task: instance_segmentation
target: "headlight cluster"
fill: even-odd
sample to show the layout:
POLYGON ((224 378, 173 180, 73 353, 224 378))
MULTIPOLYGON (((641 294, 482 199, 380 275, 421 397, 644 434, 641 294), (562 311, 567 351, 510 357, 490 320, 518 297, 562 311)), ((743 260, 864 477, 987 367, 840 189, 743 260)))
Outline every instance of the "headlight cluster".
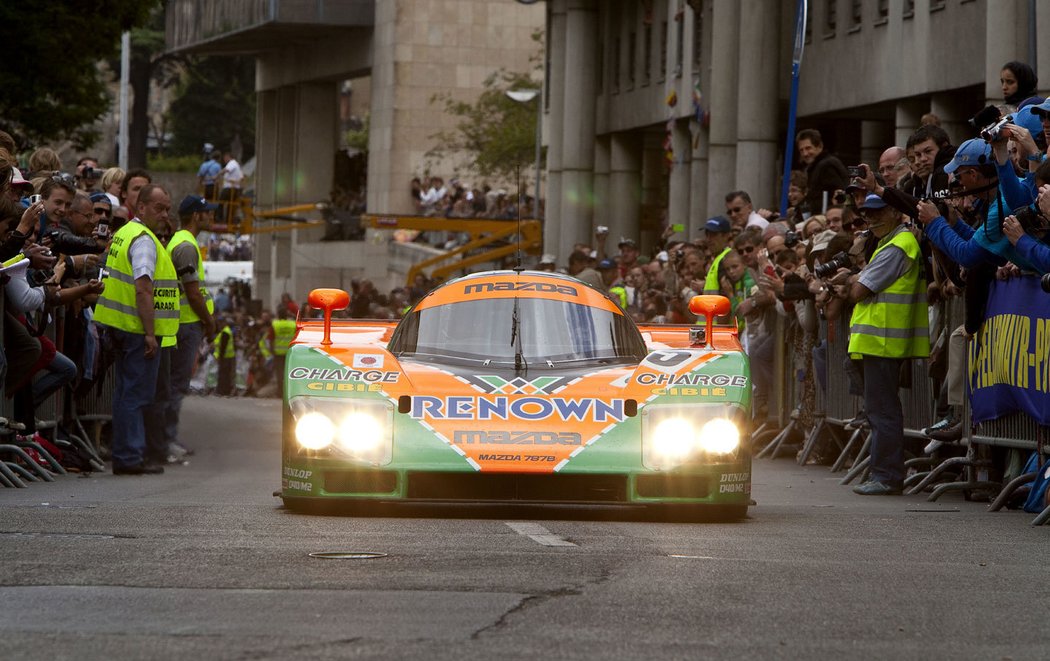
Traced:
POLYGON ((643 462, 646 467, 659 470, 668 470, 690 461, 707 460, 725 460, 735 453, 740 445, 740 432, 735 420, 738 409, 724 404, 699 404, 693 405, 646 406, 642 411, 643 462))
POLYGON ((335 452, 340 452, 353 458, 380 465, 390 463, 392 454, 393 418, 393 406, 385 401, 355 400, 301 396, 292 398, 289 404, 295 423, 295 436, 298 443, 304 449, 316 451, 329 450, 335 452))

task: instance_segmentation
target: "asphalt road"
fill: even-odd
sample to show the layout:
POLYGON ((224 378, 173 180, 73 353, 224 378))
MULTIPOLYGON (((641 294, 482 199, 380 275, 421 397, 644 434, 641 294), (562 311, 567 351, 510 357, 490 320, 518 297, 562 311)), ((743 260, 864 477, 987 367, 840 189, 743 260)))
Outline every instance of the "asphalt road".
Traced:
POLYGON ((187 465, 170 468, 162 477, 67 476, 50 483, 0 491, 0 659, 556 658, 1050 659, 1050 528, 1030 528, 1031 514, 991 512, 954 494, 933 505, 922 497, 866 498, 855 496, 823 467, 799 467, 788 459, 755 462, 754 507, 748 520, 732 524, 653 523, 605 510, 476 508, 405 510, 367 519, 290 514, 271 493, 279 486, 279 409, 276 401, 189 398, 186 402, 183 441, 199 450, 187 465), (370 552, 387 554, 376 559, 318 559, 313 552, 370 552))

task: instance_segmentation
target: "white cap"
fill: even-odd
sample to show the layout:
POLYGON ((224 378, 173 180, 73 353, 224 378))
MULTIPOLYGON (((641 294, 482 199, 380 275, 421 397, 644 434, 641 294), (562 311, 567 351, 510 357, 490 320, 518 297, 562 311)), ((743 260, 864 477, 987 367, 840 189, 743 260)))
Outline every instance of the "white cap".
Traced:
POLYGON ((547 253, 544 253, 538 263, 541 264, 556 264, 557 259, 555 255, 547 253))

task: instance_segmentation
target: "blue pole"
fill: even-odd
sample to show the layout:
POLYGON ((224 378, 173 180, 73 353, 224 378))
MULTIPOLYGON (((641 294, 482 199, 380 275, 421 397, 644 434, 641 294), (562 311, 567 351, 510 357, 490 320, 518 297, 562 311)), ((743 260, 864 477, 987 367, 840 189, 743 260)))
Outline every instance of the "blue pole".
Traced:
POLYGON ((789 108, 789 113, 785 151, 784 166, 780 200, 780 213, 783 218, 787 216, 790 175, 793 164, 795 131, 797 111, 797 101, 799 82, 799 64, 793 64, 789 108))
POLYGON ((808 11, 807 0, 797 0, 795 36, 792 69, 792 78, 789 107, 789 113, 783 175, 780 202, 780 215, 786 217, 788 206, 788 195, 790 183, 790 175, 793 163, 794 149, 794 141, 797 111, 798 90, 802 57, 804 48, 806 19, 808 11))

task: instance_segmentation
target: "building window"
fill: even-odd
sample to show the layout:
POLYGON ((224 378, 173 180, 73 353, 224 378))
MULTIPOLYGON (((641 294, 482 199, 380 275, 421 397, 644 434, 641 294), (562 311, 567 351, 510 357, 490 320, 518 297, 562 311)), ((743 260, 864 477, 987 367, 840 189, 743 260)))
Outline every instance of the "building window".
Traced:
POLYGON ((676 46, 675 69, 674 75, 677 77, 681 76, 684 63, 684 15, 680 15, 675 19, 676 31, 676 46))
POLYGON ((825 37, 834 37, 836 31, 837 17, 837 8, 838 0, 828 0, 825 4, 825 10, 824 33, 825 37))
POLYGON ((627 60, 627 82, 628 88, 633 88, 636 81, 637 43, 637 33, 633 31, 629 33, 627 60))
POLYGON ((889 12, 889 0, 878 0, 877 5, 877 19, 879 23, 884 23, 888 20, 889 12))
POLYGON ((703 31, 703 14, 696 10, 693 14, 693 56, 694 68, 698 70, 702 60, 702 49, 703 41, 702 37, 703 31))
POLYGON ((612 72, 612 92, 617 94, 620 90, 622 70, 621 69, 621 62, 622 58, 621 49, 622 44, 619 35, 613 41, 611 64, 612 72))
POLYGON ((930 0, 930 12, 941 10, 945 8, 946 4, 945 0, 930 0))
POLYGON ((662 24, 660 35, 660 47, 659 51, 660 65, 660 80, 662 81, 666 78, 669 41, 668 28, 667 22, 665 20, 662 24))
POLYGON ((851 0, 850 15, 850 31, 856 31, 860 29, 863 21, 863 0, 851 0))
POLYGON ((904 0, 903 7, 903 18, 908 19, 914 17, 914 0, 904 0))
POLYGON ((645 24, 643 30, 643 66, 642 85, 648 85, 651 81, 652 57, 652 24, 645 24))

